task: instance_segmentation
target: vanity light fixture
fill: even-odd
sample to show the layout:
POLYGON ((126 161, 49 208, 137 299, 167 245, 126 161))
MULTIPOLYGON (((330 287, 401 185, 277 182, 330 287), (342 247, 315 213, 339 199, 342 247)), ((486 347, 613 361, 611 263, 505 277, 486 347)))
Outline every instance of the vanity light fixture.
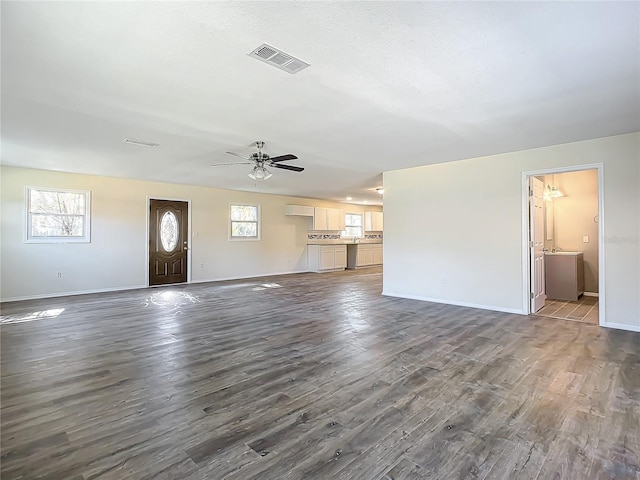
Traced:
POLYGON ((555 198, 563 197, 564 196, 562 192, 556 187, 555 186, 547 185, 547 187, 544 193, 544 198, 548 200, 555 198))
POLYGON ((377 193, 381 195, 385 194, 384 193, 384 188, 382 187, 378 187, 380 188, 376 188, 377 193))
POLYGON ((347 196, 346 199, 348 201, 350 201, 354 199, 350 196, 347 196))

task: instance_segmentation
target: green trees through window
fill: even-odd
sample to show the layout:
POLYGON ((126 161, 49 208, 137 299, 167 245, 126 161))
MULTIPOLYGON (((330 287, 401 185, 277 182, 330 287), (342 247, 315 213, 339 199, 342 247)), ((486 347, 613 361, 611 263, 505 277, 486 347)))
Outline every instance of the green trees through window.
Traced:
POLYGON ((231 205, 230 212, 230 219, 231 223, 230 228, 230 237, 233 239, 259 239, 259 207, 254 205, 231 205))

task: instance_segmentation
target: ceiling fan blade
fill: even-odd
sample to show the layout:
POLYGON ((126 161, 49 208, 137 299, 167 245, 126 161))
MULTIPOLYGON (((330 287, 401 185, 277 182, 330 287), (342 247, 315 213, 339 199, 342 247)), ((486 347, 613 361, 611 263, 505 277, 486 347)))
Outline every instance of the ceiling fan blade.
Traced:
POLYGON ((272 164, 271 167, 289 170, 297 172, 301 172, 305 169, 302 167, 287 165, 276 164, 272 164))
POLYGON ((232 163, 225 163, 215 164, 209 165, 212 167, 223 166, 238 165, 242 165, 253 164, 253 162, 236 162, 232 163))
POLYGON ((237 157, 242 158, 246 160, 250 160, 251 158, 250 156, 244 155, 238 153, 232 152, 225 152, 228 154, 233 155, 237 157))
POLYGON ((275 157, 271 157, 270 160, 272 162, 278 162, 282 161, 298 159, 298 157, 292 154, 286 154, 284 155, 277 156, 275 157))

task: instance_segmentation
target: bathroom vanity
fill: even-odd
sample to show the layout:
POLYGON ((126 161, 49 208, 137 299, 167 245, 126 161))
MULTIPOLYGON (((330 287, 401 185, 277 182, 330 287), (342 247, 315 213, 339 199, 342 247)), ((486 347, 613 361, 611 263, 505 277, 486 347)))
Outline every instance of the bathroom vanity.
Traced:
POLYGON ((570 301, 576 301, 584 292, 584 264, 582 252, 545 252, 545 283, 546 295, 548 299, 552 299, 570 301))

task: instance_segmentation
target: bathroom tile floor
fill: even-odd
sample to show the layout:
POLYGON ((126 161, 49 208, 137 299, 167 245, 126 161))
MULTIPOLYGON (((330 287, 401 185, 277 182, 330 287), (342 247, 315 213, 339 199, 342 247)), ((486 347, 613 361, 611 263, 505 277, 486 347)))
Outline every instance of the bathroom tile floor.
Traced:
POLYGON ((545 306, 535 314, 541 316, 574 321, 593 324, 599 324, 599 308, 598 297, 595 297, 582 295, 577 301, 570 301, 547 299, 545 306))

